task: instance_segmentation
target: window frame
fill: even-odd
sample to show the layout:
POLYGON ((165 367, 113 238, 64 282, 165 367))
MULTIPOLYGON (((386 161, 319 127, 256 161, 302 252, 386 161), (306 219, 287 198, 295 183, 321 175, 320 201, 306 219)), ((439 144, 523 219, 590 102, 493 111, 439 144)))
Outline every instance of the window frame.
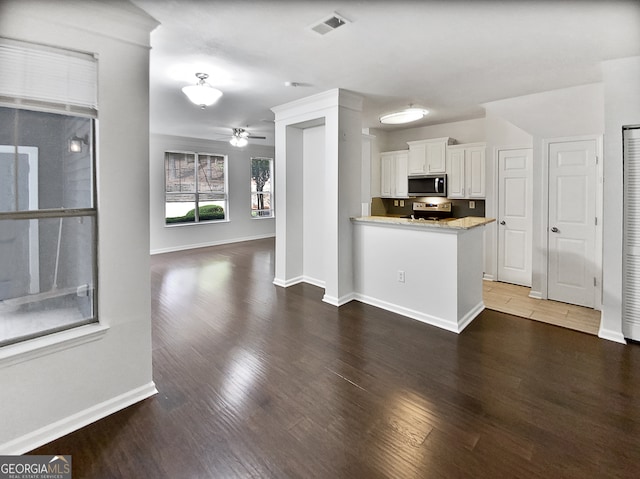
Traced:
POLYGON ((275 218, 274 185, 275 181, 274 172, 275 163, 273 158, 257 156, 250 158, 249 166, 250 178, 250 216, 252 220, 272 219, 275 218), (270 176, 268 181, 270 182, 270 190, 268 191, 270 198, 270 206, 269 210, 264 210, 253 209, 253 195, 261 195, 264 197, 264 191, 253 191, 252 188, 253 177, 251 173, 253 168, 253 160, 269 160, 270 164, 270 176), (260 215, 259 211, 269 211, 270 215, 260 215))
POLYGON ((164 153, 163 163, 164 181, 164 204, 163 208, 164 214, 164 227, 168 228, 206 224, 213 224, 230 222, 229 205, 229 182, 228 155, 219 153, 213 153, 198 151, 174 150, 166 150, 164 153), (224 219, 205 220, 201 221, 199 217, 199 207, 200 195, 209 195, 211 192, 199 191, 199 178, 198 173, 199 155, 222 158, 224 162, 223 170, 224 172, 224 188, 223 199, 215 201, 224 201, 224 219), (193 155, 194 159, 194 167, 195 191, 191 192, 167 192, 167 171, 168 166, 167 162, 169 154, 193 155), (182 195, 194 195, 194 221, 184 222, 167 223, 167 198, 172 195, 182 195))
MULTIPOLYGON (((98 120, 94 115, 75 111, 66 111, 53 107, 47 108, 28 105, 19 105, 0 101, 0 107, 31 112, 39 112, 72 117, 85 118, 89 120, 89 134, 86 139, 90 159, 91 207, 55 208, 32 209, 0 212, 0 220, 34 220, 91 217, 93 222, 92 233, 92 291, 91 314, 89 318, 72 323, 46 329, 16 337, 10 340, 0 340, 0 351, 9 348, 22 348, 21 344, 27 344, 31 341, 46 338, 56 334, 75 330, 90 325, 90 331, 97 327, 102 331, 99 315, 99 296, 98 247, 99 240, 97 180, 97 156, 95 147, 97 138, 98 120)), ((14 145, 17 155, 24 147, 20 145, 14 145)), ((79 336, 83 336, 87 333, 83 331, 79 336)), ((50 341, 45 339, 45 343, 49 345, 50 341)), ((4 355, 0 355, 0 359, 4 359, 4 355)), ((71 336, 76 336, 74 332, 71 336)))

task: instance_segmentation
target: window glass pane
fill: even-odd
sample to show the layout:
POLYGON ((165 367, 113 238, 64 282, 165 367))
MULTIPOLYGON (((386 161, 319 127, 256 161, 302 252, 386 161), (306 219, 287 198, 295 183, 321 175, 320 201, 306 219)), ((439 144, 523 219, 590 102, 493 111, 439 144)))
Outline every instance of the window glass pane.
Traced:
POLYGON ((252 217, 269 217, 273 216, 273 211, 271 205, 272 179, 273 173, 273 160, 269 158, 251 158, 251 213, 252 217))
POLYGON ((95 222, 92 216, 20 220, 8 219, 0 220, 0 319, 0 345, 6 344, 87 323, 97 321, 95 313, 94 292, 95 222))
POLYGON ((166 224, 183 223, 195 222, 195 216, 194 214, 196 202, 196 194, 166 194, 165 214, 166 224))
POLYGON ((251 197, 252 209, 252 216, 257 217, 268 217, 272 216, 271 203, 271 194, 267 192, 261 193, 253 193, 251 197))
POLYGON ((166 224, 177 224, 224 220, 228 220, 227 209, 228 203, 226 179, 226 156, 209 154, 182 152, 165 152, 166 197, 165 218, 166 224), (194 194, 179 194, 189 190, 194 194))
POLYGON ((220 195, 200 194, 199 197, 199 221, 203 221, 224 220, 226 217, 226 200, 220 199, 220 195))
POLYGON ((196 192, 195 163, 195 155, 187 153, 178 153, 168 152, 165 156, 165 176, 166 192, 196 192))
POLYGON ((68 208, 93 208, 92 120, 88 118, 0 107, 0 190, 0 212, 68 208))
POLYGON ((219 193, 224 194, 226 188, 224 167, 225 161, 224 157, 202 154, 198 154, 198 191, 204 193, 219 193))

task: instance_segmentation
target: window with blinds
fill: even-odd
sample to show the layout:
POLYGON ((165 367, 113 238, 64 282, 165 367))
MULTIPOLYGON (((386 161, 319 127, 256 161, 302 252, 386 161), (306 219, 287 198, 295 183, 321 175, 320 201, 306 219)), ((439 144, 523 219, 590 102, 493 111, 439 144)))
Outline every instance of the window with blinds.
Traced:
POLYGON ((623 263, 623 320, 625 336, 635 340, 640 340, 640 127, 623 129, 624 153, 624 240, 623 263))
POLYGON ((0 38, 0 347, 80 326, 97 321, 96 289, 97 233, 97 213, 95 197, 95 157, 94 144, 97 110, 97 63, 93 56, 0 38))
POLYGON ((98 108, 97 97, 97 61, 92 55, 10 40, 0 36, 0 102, 18 105, 50 108, 73 112, 95 114, 98 108))

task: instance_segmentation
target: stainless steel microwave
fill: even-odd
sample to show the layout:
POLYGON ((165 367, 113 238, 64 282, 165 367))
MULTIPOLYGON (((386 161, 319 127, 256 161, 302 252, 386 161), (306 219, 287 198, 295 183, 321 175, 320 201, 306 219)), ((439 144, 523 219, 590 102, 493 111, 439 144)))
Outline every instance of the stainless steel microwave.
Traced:
POLYGON ((445 173, 440 175, 409 176, 408 181, 408 192, 409 196, 438 196, 447 197, 447 177, 445 173))

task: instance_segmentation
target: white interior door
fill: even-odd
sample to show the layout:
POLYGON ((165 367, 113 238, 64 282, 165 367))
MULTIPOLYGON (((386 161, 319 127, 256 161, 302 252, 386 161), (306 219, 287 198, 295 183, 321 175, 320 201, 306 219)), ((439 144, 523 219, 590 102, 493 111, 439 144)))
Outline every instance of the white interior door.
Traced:
POLYGON ((548 298, 555 300, 588 307, 595 307, 595 276, 596 166, 597 144, 595 140, 549 142, 548 146, 549 170, 548 260, 548 298))
POLYGON ((498 281, 506 282, 531 287, 532 270, 532 149, 518 149, 516 150, 499 150, 498 155, 498 175, 499 179, 498 198, 498 268, 497 277, 498 281))

